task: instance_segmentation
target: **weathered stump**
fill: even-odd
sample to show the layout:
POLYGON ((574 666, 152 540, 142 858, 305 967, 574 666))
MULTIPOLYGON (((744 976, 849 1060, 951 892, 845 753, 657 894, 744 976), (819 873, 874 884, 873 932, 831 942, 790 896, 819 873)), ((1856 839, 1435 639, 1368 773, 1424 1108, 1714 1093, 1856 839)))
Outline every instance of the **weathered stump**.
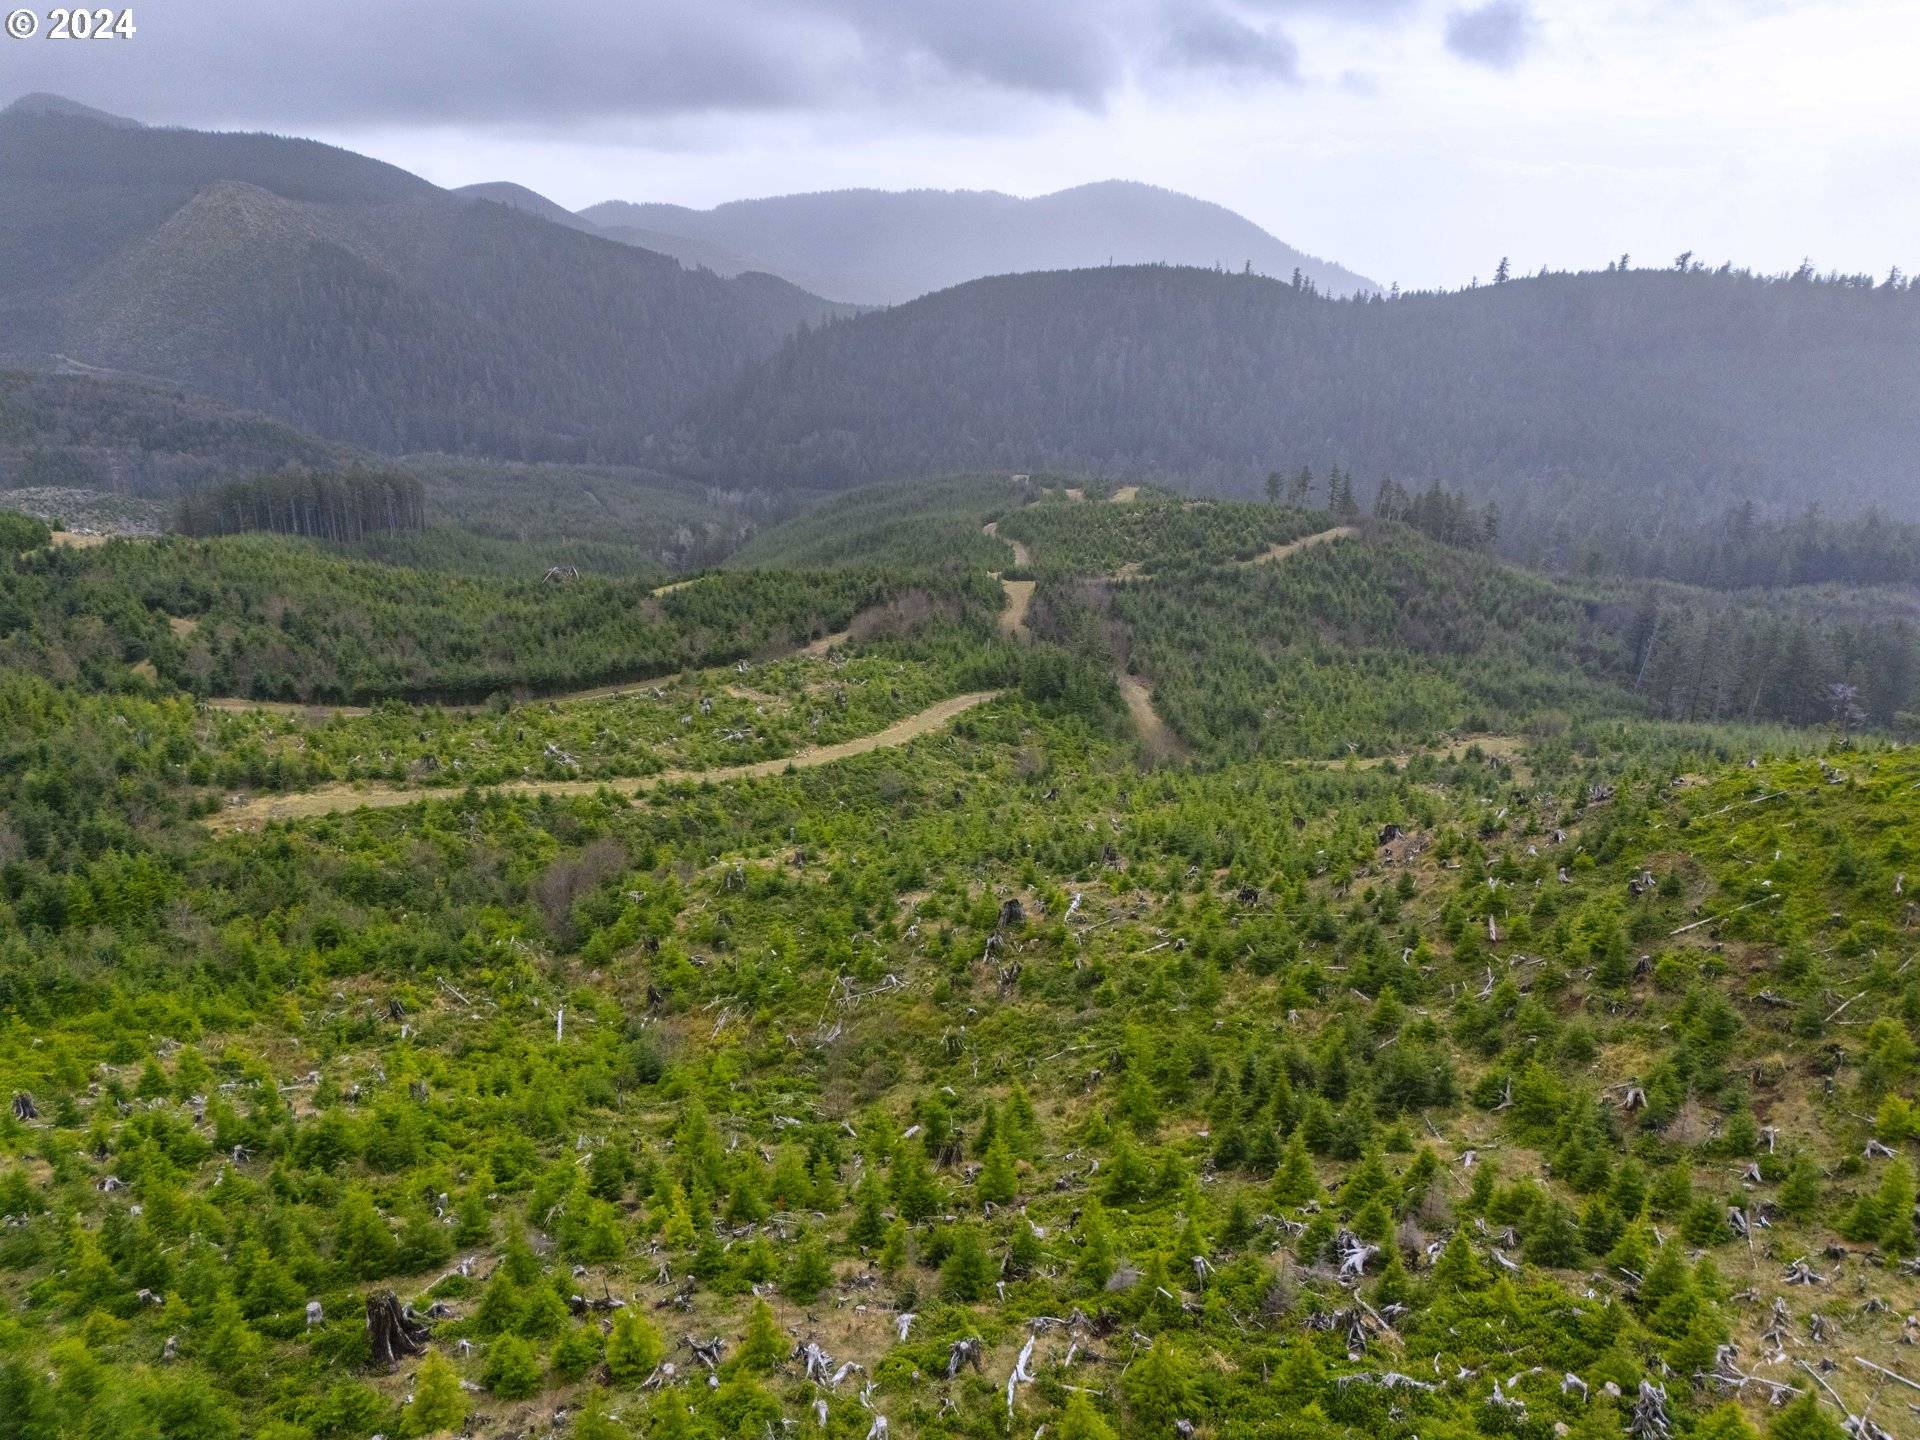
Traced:
POLYGON ((390 1367, 398 1364, 401 1359, 422 1355, 429 1332, 428 1327, 407 1307, 403 1306, 391 1289, 370 1294, 366 1302, 366 1323, 373 1356, 378 1361, 390 1367))

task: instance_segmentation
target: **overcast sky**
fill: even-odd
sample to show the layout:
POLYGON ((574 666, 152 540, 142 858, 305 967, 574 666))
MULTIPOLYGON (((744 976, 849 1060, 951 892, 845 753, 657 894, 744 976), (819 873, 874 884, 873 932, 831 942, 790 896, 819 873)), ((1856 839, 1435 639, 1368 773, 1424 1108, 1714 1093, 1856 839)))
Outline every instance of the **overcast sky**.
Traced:
POLYGON ((1658 263, 1682 250, 1766 268, 1920 268, 1920 0, 642 0, 570 7, 514 0, 133 0, 139 32, 131 41, 0 41, 0 97, 43 88, 151 122, 309 134, 390 160, 441 184, 516 179, 573 208, 610 198, 708 205, 732 198, 859 185, 990 188, 1028 195, 1115 176, 1149 181, 1226 204, 1299 247, 1403 287, 1462 283, 1510 254, 1516 269, 1596 266, 1623 252, 1658 263))

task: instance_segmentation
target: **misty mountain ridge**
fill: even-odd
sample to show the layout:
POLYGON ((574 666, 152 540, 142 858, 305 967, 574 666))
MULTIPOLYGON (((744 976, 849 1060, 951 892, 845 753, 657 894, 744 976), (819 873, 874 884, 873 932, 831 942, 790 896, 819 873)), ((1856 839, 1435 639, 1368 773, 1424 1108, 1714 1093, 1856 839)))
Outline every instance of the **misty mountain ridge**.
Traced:
POLYGON ((606 202, 578 212, 607 233, 629 226, 656 235, 688 237, 761 259, 775 272, 816 293, 859 304, 894 304, 985 276, 1118 264, 1158 262, 1242 270, 1285 279, 1296 270, 1328 294, 1378 291, 1375 281, 1290 246, 1226 207, 1140 182, 1107 179, 1028 199, 993 191, 852 189, 733 201, 705 210, 655 203, 606 202))
POLYGON ((812 292, 769 273, 780 263, 826 261, 842 279, 870 260, 878 287, 905 285, 915 248, 946 219, 955 241, 921 266, 1020 263, 1055 260, 1092 234, 1087 217, 1201 203, 1129 183, 1098 184, 1029 202, 991 193, 859 192, 738 202, 709 211, 602 205, 573 217, 527 188, 500 182, 450 193, 396 167, 313 141, 110 124, 43 96, 0 112, 0 350, 24 365, 68 364, 157 379, 370 451, 639 465, 732 488, 814 490, 970 468, 1069 470, 1241 495, 1260 493, 1268 472, 1343 467, 1365 500, 1384 479, 1490 497, 1538 554, 1565 553, 1581 534, 1653 535, 1751 501, 1778 515, 1819 503, 1840 516, 1880 508, 1920 520, 1920 394, 1892 383, 1920 348, 1920 288, 1866 281, 1647 270, 1545 275, 1456 292, 1339 299, 1303 265, 1298 285, 1222 267, 1110 264, 1104 251, 1076 268, 990 275, 864 314, 820 298, 840 287, 833 273, 812 276, 812 292), (650 228, 710 225, 758 248, 711 260, 728 242, 650 228), (1047 215, 1064 216, 1045 248, 1015 243, 1047 215), (624 241, 658 234, 680 253, 624 241))
POLYGON ((718 244, 630 225, 599 225, 517 182, 484 182, 456 188, 455 195, 501 204, 580 231, 675 258, 688 268, 705 268, 726 279, 749 273, 775 275, 808 290, 798 278, 754 257, 742 255, 718 244))
POLYGON ((728 381, 801 325, 839 313, 835 307, 767 275, 729 279, 683 268, 672 258, 449 192, 395 167, 331 146, 285 137, 113 125, 52 103, 35 103, 0 114, 0 340, 12 357, 43 363, 51 356, 164 380, 367 447, 559 459, 642 454, 654 432, 703 391, 728 381))

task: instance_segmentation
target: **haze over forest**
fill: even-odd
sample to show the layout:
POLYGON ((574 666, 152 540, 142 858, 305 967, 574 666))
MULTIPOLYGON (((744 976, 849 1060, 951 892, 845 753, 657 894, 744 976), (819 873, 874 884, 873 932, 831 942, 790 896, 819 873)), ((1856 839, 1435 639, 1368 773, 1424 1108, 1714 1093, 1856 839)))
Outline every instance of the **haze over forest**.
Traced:
POLYGON ((1270 472, 1341 466, 1370 498, 1383 483, 1456 486, 1504 507, 1514 536, 1565 552, 1588 534, 1707 522, 1746 502, 1779 516, 1819 504, 1842 518, 1875 509, 1919 520, 1920 403, 1911 387, 1884 385, 1920 341, 1920 305, 1899 275, 1753 274, 1696 260, 1524 275, 1503 264, 1483 286, 1391 298, 1369 281, 1295 251, 1227 211, 1146 187, 1112 183, 1023 203, 988 194, 840 192, 692 210, 609 203, 575 216, 513 185, 446 192, 389 165, 308 141, 119 124, 57 100, 27 98, 1 116, 0 184, 15 200, 0 227, 7 351, 17 363, 164 381, 368 451, 648 466, 711 484, 796 496, 904 474, 1041 466, 1252 496, 1270 472))

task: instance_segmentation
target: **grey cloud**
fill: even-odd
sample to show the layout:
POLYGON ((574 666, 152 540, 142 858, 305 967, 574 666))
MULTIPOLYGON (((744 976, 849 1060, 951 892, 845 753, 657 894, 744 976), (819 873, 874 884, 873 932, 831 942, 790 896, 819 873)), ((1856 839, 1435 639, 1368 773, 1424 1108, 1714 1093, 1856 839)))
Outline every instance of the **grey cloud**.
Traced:
POLYGON ((914 4, 896 0, 803 0, 802 6, 828 22, 849 25, 878 65, 906 64, 932 68, 949 77, 1015 92, 1095 103, 1121 81, 1126 71, 1124 10, 1115 25, 1099 3, 1032 4, 1025 0, 973 0, 969 3, 914 4))
POLYGON ((1510 70, 1516 66, 1533 43, 1535 27, 1534 15, 1525 0, 1490 0, 1486 4, 1473 8, 1455 11, 1448 17, 1445 34, 1447 47, 1463 59, 1499 70, 1510 70))
POLYGON ((667 115, 701 109, 758 109, 803 103, 835 78, 833 68, 843 45, 824 26, 795 24, 762 0, 710 0, 698 6, 657 3, 603 7, 591 17, 511 0, 336 0, 324 5, 261 4, 254 0, 200 0, 146 21, 134 39, 109 47, 11 46, 0 52, 0 78, 12 89, 30 88, 13 77, 24 65, 33 87, 86 93, 152 122, 289 124, 571 123, 614 115, 667 115))
POLYGON ((1170 63, 1181 68, 1269 78, 1293 82, 1299 79, 1299 53, 1292 41, 1275 30, 1257 28, 1223 11, 1182 7, 1170 22, 1163 52, 1170 63))
POLYGON ((1215 0, 712 0, 631 0, 579 13, 525 0, 334 0, 321 4, 252 0, 195 0, 146 17, 135 39, 110 46, 0 45, 0 101, 31 90, 52 90, 151 122, 292 129, 446 125, 579 135, 596 126, 669 122, 713 114, 883 114, 894 120, 949 125, 1020 102, 1098 108, 1121 86, 1164 70, 1222 69, 1250 78, 1291 79, 1298 59, 1289 40, 1215 9, 1215 0))

